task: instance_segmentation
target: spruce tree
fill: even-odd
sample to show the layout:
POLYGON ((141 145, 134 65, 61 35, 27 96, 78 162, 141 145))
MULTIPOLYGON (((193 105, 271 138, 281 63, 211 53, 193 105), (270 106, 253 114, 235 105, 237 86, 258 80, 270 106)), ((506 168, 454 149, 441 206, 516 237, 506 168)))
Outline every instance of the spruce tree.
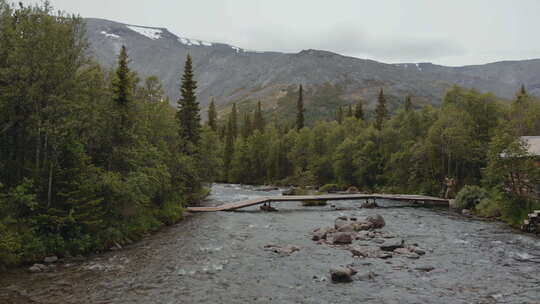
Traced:
POLYGON ((375 125, 376 129, 381 130, 386 119, 388 115, 388 111, 386 107, 386 102, 383 90, 381 87, 380 92, 378 98, 377 105, 375 111, 375 125))
POLYGON ((407 95, 405 101, 404 108, 406 112, 410 112, 412 109, 412 97, 409 95, 407 95))
POLYGON ((355 112, 354 114, 355 118, 362 120, 364 120, 363 104, 362 101, 359 101, 356 106, 355 108, 355 112))
POLYGON ((237 116, 238 116, 235 103, 234 102, 232 108, 231 113, 229 119, 229 123, 228 128, 229 126, 229 131, 233 137, 234 138, 236 138, 238 134, 238 121, 237 116))
POLYGON ((340 125, 343 121, 343 111, 341 106, 339 106, 337 112, 336 116, 336 120, 340 125))
POLYGON ((112 86, 114 109, 112 115, 119 125, 112 130, 112 142, 111 146, 112 150, 108 156, 108 168, 119 172, 126 173, 129 169, 129 165, 126 160, 126 152, 129 147, 134 141, 133 126, 135 122, 130 114, 133 100, 133 89, 135 85, 133 81, 132 73, 128 66, 129 61, 126 48, 122 46, 118 59, 118 66, 115 72, 112 82, 112 86))
POLYGON ((241 131, 242 138, 246 139, 250 136, 251 136, 253 128, 249 112, 245 112, 241 131))
POLYGON ((180 127, 180 137, 196 147, 198 144, 200 137, 200 123, 199 104, 196 99, 196 95, 197 83, 194 78, 191 55, 188 55, 185 62, 184 71, 181 82, 181 87, 180 89, 181 95, 178 101, 177 117, 180 127))
POLYGON ((212 98, 211 102, 208 109, 208 124, 210 128, 214 131, 217 131, 217 113, 216 111, 214 99, 212 98))
POLYGON ((257 105, 257 108, 255 112, 254 119, 254 128, 260 131, 263 131, 265 126, 265 124, 264 119, 262 115, 261 102, 259 101, 257 105))
POLYGON ((304 127, 304 115, 303 96, 303 89, 301 84, 299 87, 299 92, 297 104, 297 108, 296 127, 298 131, 304 127))
POLYGON ((116 78, 113 81, 112 88, 114 96, 113 98, 116 105, 126 108, 130 99, 130 94, 132 89, 132 85, 130 79, 130 71, 128 65, 128 57, 126 48, 123 44, 118 59, 118 66, 115 73, 116 78))

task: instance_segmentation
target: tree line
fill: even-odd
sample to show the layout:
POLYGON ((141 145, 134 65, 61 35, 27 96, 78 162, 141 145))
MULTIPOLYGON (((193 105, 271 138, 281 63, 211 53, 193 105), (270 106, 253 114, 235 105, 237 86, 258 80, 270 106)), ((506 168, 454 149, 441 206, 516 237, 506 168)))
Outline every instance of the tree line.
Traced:
POLYGON ((343 108, 337 107, 335 121, 317 121, 311 126, 305 126, 303 121, 305 89, 299 85, 296 123, 290 126, 282 121, 263 121, 260 102, 254 110, 239 114, 234 103, 221 128, 217 127, 215 105, 210 106, 211 124, 220 137, 217 147, 222 165, 218 179, 224 182, 254 184, 275 184, 320 187, 326 185, 342 190, 354 186, 366 192, 406 193, 445 196, 448 190, 445 181, 452 180, 457 183, 452 198, 465 185, 478 185, 488 194, 477 212, 492 216, 499 216, 516 225, 533 207, 540 208, 537 199, 531 196, 540 184, 539 171, 520 136, 540 134, 540 101, 528 95, 524 87, 518 91, 514 100, 510 102, 499 100, 496 96, 454 86, 445 95, 440 109, 429 106, 414 110, 412 96, 406 96, 400 109, 392 115, 387 111, 385 94, 381 88, 371 120, 366 117, 362 102, 343 108), (238 116, 248 117, 239 122, 238 116))

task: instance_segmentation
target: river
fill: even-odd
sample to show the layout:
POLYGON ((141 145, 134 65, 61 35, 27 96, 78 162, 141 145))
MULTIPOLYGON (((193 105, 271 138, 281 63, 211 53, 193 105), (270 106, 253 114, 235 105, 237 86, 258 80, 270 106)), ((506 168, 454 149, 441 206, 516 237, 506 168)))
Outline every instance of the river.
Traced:
MULTIPOLYGON (((62 260, 46 272, 28 273, 24 268, 2 274, 0 281, 0 303, 540 303, 540 239, 511 229, 502 223, 465 218, 443 209, 411 207, 395 202, 381 202, 382 208, 360 209, 356 201, 335 202, 336 207, 303 207, 298 203, 275 203, 280 212, 260 212, 256 206, 242 211, 195 214, 178 223, 122 249, 78 260, 62 260), (376 214, 383 215, 387 225, 381 230, 426 249, 426 254, 417 259, 411 259, 397 255, 390 259, 353 257, 344 247, 319 244, 311 240, 311 231, 319 227, 332 226, 337 216, 354 216, 359 218, 376 214), (341 265, 350 265, 359 272, 353 283, 335 284, 329 281, 329 269, 341 265), (289 255, 281 255, 264 249, 270 245, 295 246, 301 249, 289 255), (367 278, 362 273, 370 273, 376 276, 367 278), (434 270, 421 271, 426 267, 434 270)), ((207 206, 264 196, 279 195, 280 191, 262 192, 235 185, 214 184, 207 206)))

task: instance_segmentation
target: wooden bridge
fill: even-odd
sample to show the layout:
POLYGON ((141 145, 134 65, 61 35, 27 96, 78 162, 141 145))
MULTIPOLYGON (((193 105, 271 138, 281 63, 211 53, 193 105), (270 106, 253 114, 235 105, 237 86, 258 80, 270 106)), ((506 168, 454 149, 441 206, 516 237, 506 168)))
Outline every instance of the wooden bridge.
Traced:
POLYGON ((425 203, 427 202, 448 205, 449 200, 435 197, 419 195, 403 195, 381 194, 330 194, 326 195, 286 196, 262 197, 255 199, 229 203, 213 207, 188 207, 187 210, 191 212, 204 212, 227 211, 231 211, 247 207, 266 203, 275 202, 308 201, 327 201, 350 200, 359 200, 378 199, 402 201, 411 201, 417 203, 425 203))

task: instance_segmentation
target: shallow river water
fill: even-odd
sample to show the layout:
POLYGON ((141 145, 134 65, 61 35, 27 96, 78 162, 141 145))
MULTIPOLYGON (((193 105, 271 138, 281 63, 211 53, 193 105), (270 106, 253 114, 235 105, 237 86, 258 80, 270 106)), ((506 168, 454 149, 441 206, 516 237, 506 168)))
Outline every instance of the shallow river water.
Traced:
MULTIPOLYGON (((197 214, 123 249, 77 261, 62 260, 49 271, 31 274, 22 269, 0 274, 0 303, 540 303, 540 238, 519 233, 498 222, 488 222, 462 217, 442 209, 408 207, 403 203, 382 202, 383 208, 359 209, 358 201, 335 202, 336 207, 304 207, 295 202, 274 204, 280 212, 264 213, 255 206, 242 211, 197 214), (320 227, 333 226, 335 218, 342 215, 361 217, 380 213, 387 223, 382 230, 403 239, 408 243, 416 243, 428 252, 416 260, 396 255, 390 259, 353 257, 346 248, 319 244, 311 240, 311 230, 320 227), (329 278, 329 268, 349 264, 359 272, 353 283, 333 284, 329 278), (301 249, 287 257, 264 249, 264 245, 295 246, 301 249), (375 273, 374 277, 366 278, 362 273, 375 273), (429 272, 417 270, 424 267, 434 268, 429 272)), ((214 205, 262 196, 279 195, 280 191, 258 192, 236 185, 218 185, 213 185, 211 198, 205 204, 214 205)))

